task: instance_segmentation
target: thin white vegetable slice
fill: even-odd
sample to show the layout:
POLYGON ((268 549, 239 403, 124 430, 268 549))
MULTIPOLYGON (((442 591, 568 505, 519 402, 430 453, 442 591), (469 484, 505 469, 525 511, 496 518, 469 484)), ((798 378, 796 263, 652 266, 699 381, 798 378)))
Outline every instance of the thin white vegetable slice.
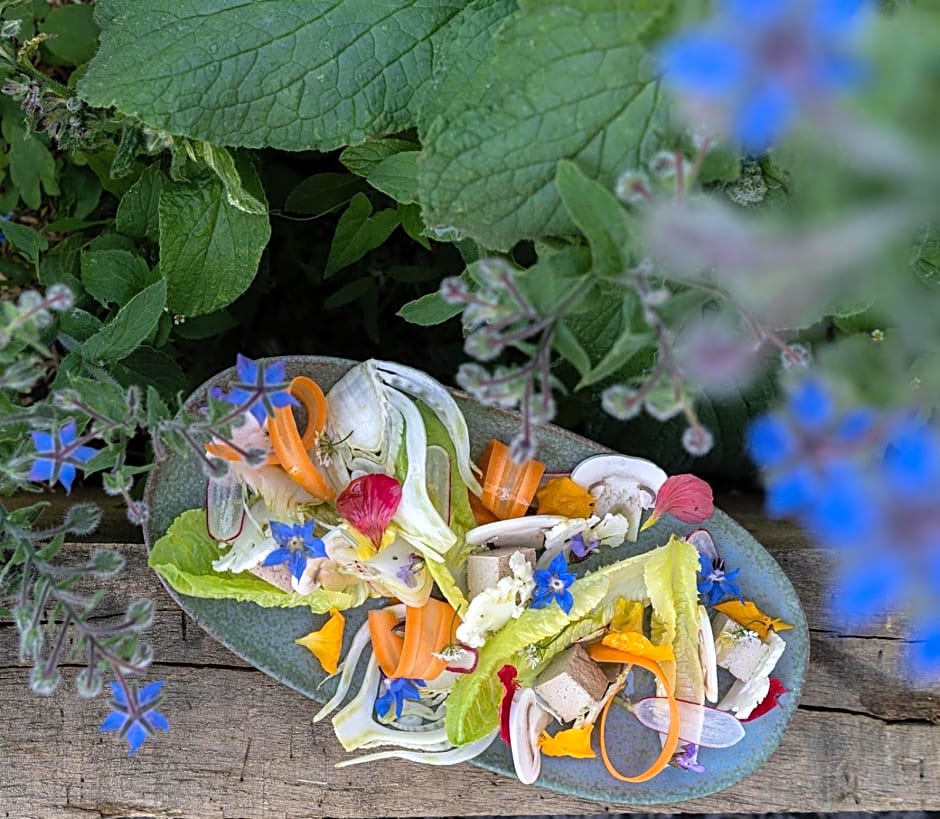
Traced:
MULTIPOLYGON (((703 747, 724 748, 734 745, 744 737, 745 731, 739 720, 725 711, 679 700, 678 704, 680 717, 680 741, 693 743, 703 747)), ((648 697, 636 703, 632 710, 637 719, 645 726, 662 734, 668 733, 670 721, 668 700, 664 697, 648 697)))
POLYGON ((715 543, 710 533, 707 529, 701 528, 689 534, 685 540, 693 545, 700 554, 710 561, 715 561, 719 559, 719 555, 715 543))
POLYGON ((707 611, 701 604, 698 608, 699 620, 699 649, 705 680, 705 697, 710 702, 717 702, 718 694, 717 659, 713 631, 707 611))
MULTIPOLYGON (((313 722, 318 722, 327 716, 340 705, 349 689, 362 652, 371 641, 368 620, 366 620, 356 633, 342 663, 342 669, 336 692, 313 717, 313 722)), ((405 615, 405 607, 402 603, 389 607, 400 621, 405 615)))
POLYGON ((344 441, 344 446, 350 451, 376 454, 384 452, 386 445, 387 415, 387 405, 384 399, 384 390, 373 361, 366 361, 353 367, 328 391, 326 398, 328 409, 327 424, 331 440, 344 441))
POLYGON ((436 445, 427 447, 426 474, 427 490, 433 505, 445 522, 450 523, 451 504, 450 500, 451 484, 451 477, 450 458, 446 450, 436 445))
POLYGON ((580 486, 589 490, 609 477, 620 477, 632 479, 642 486, 649 488, 654 498, 667 478, 666 473, 656 464, 645 459, 614 454, 587 457, 571 471, 571 479, 580 486))
POLYGON ((335 767, 339 768, 364 763, 394 758, 425 764, 442 766, 455 764, 471 760, 487 749, 499 731, 494 731, 477 741, 439 752, 426 752, 394 749, 365 755, 337 763, 335 767))
POLYGON ((475 468, 470 459, 469 433, 465 418, 450 393, 438 382, 426 374, 416 369, 392 362, 377 361, 378 375, 385 383, 425 403, 434 413, 446 429, 454 445, 459 473, 470 491, 478 496, 482 494, 482 489, 474 472, 475 468))
POLYGON ((241 483, 233 470, 227 470, 222 477, 210 477, 207 482, 206 497, 206 505, 207 529, 210 536, 217 541, 226 542, 233 540, 239 535, 244 524, 243 488, 241 483))
POLYGON ((509 725, 511 751, 516 774, 522 784, 532 784, 538 779, 541 767, 541 751, 538 744, 539 733, 546 723, 546 712, 537 701, 534 690, 530 688, 520 688, 515 694, 510 708, 509 725))

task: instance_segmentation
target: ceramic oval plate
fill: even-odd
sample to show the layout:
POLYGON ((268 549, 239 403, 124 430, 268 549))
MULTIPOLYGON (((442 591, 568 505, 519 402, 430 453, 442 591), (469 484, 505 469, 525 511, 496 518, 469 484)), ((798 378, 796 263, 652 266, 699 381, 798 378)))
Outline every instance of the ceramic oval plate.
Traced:
MULTIPOLYGON (((698 759, 707 771, 701 775, 671 766, 647 783, 621 783, 609 775, 600 760, 544 757, 538 785, 572 795, 612 803, 639 805, 675 803, 701 797, 728 787, 759 768, 777 747, 798 703, 808 660, 809 640, 805 618, 793 587, 771 556, 739 525, 719 510, 705 523, 729 568, 741 568, 737 581, 746 596, 762 610, 794 626, 781 634, 787 647, 774 672, 789 692, 771 712, 746 724, 746 736, 738 745, 725 749, 701 748, 698 759)), ((332 680, 322 685, 324 673, 309 651, 293 642, 295 638, 320 627, 324 619, 302 608, 262 608, 253 603, 190 597, 167 590, 203 629, 253 666, 311 698, 322 701, 336 690, 332 680)), ((145 491, 153 513, 144 534, 149 549, 181 512, 204 506, 206 480, 194 452, 186 457, 172 457, 154 467, 145 491)), ((643 771, 660 750, 658 735, 642 727, 625 709, 613 709, 607 727, 607 743, 621 771, 643 771)), ((567 472, 587 456, 610 450, 560 428, 549 426, 538 431, 539 455, 551 472, 567 472)), ((509 441, 518 429, 519 417, 509 412, 485 407, 458 393, 457 400, 469 426, 473 458, 491 438, 509 441)), ((673 527, 664 522, 641 534, 638 543, 605 550, 579 566, 579 573, 664 544, 671 532, 683 535, 696 528, 671 520, 673 527)), ((296 356, 284 358, 288 376, 309 375, 327 390, 356 362, 333 358, 296 356)), ((472 763, 514 777, 513 764, 507 748, 498 740, 472 763)), ((210 386, 226 387, 235 372, 232 367, 195 390, 183 408, 192 410, 204 403, 210 386)), ((345 648, 365 618, 365 607, 346 612, 345 648)), ((730 687, 731 677, 720 671, 720 693, 730 687)))

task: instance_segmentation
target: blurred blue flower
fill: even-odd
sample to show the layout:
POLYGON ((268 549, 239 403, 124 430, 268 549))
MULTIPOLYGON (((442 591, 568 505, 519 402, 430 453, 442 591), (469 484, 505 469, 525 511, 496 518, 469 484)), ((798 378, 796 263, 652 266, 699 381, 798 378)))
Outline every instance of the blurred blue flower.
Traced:
POLYGON ((573 597, 568 589, 574 581, 576 576, 572 573, 567 572, 567 563, 563 554, 559 553, 551 562, 548 569, 537 569, 533 575, 536 585, 531 602, 531 608, 536 609, 546 607, 555 601, 566 614, 570 612, 573 602, 573 597))
POLYGON ((940 613, 935 611, 927 613, 923 613, 913 627, 912 642, 909 649, 909 658, 912 669, 917 677, 925 681, 934 681, 940 678, 940 613))
POLYGON ((118 731, 120 737, 126 738, 130 747, 129 755, 133 756, 147 738, 158 730, 166 732, 171 729, 165 716, 155 709, 161 698, 161 690, 165 681, 156 681, 145 686, 138 692, 136 686, 130 687, 131 701, 128 700, 123 686, 116 682, 111 683, 113 710, 99 727, 100 731, 118 731))
POLYGON ((287 524, 276 521, 270 521, 272 535, 279 547, 268 555, 261 565, 266 567, 288 563, 292 576, 299 580, 306 568, 308 559, 325 558, 327 555, 323 541, 314 535, 315 521, 311 520, 303 524, 287 524))
POLYGON ((888 485, 896 496, 914 501, 932 497, 940 483, 940 438, 934 430, 912 418, 905 418, 894 431, 888 443, 884 461, 884 470, 888 485))
POLYGON ((888 611, 895 610, 903 604, 911 586, 911 579, 903 561, 896 552, 886 549, 870 548, 846 557, 836 571, 834 585, 833 609, 840 622, 860 627, 869 626, 888 611))
POLYGON ((286 365, 282 360, 269 363, 257 362, 238 353, 236 361, 237 380, 227 394, 219 388, 213 388, 210 394, 214 397, 235 405, 245 405, 260 424, 264 423, 266 417, 275 415, 275 409, 298 404, 288 391, 290 383, 286 376, 286 365))
POLYGON ((582 533, 577 533, 570 538, 570 550, 572 555, 576 558, 580 560, 584 559, 598 550, 600 544, 600 540, 596 538, 587 543, 585 541, 582 533))
POLYGON ((673 764, 686 770, 700 774, 705 773, 706 769, 698 762, 697 757, 699 746, 692 743, 686 743, 681 746, 681 753, 675 755, 672 760, 673 764))
POLYGON ((34 448, 39 457, 34 460, 27 478, 31 481, 49 481, 50 485, 58 481, 70 492, 78 467, 86 463, 99 452, 96 448, 76 443, 77 435, 76 423, 72 419, 57 434, 37 431, 31 432, 34 448))
POLYGON ((727 596, 737 597, 744 603, 743 595, 738 585, 733 582, 741 570, 737 569, 726 573, 724 563, 720 560, 712 561, 703 555, 699 555, 700 573, 702 578, 697 584, 698 592, 704 596, 708 605, 713 607, 727 596))
POLYGON ((833 95, 857 84, 863 73, 862 64, 852 51, 852 41, 867 2, 856 0, 720 0, 716 16, 699 27, 687 29, 667 43, 660 56, 666 81, 673 87, 692 116, 706 126, 726 133, 751 153, 764 152, 786 131, 798 115, 827 102, 833 95))
POLYGON ((375 702, 375 708, 380 717, 386 717, 394 703, 396 720, 401 717, 404 703, 407 700, 419 701, 420 697, 419 687, 425 687, 425 682, 420 679, 395 678, 391 679, 385 678, 382 684, 385 688, 385 693, 378 697, 375 702))

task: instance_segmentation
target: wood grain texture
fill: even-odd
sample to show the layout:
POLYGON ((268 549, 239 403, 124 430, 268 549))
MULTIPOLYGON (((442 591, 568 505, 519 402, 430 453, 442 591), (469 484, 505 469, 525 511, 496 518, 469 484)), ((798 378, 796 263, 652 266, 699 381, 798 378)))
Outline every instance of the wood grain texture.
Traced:
MULTIPOLYGON (((74 819, 101 816, 168 817, 341 817, 623 813, 630 809, 557 795, 468 765, 430 769, 404 763, 334 769, 344 754, 327 724, 312 725, 313 703, 251 668, 204 633, 181 612, 146 565, 145 550, 117 504, 109 505, 94 543, 69 544, 66 554, 77 559, 100 545, 117 543, 127 559, 127 568, 102 605, 103 616, 118 616, 129 600, 152 596, 158 613, 148 636, 156 652, 155 675, 167 679, 165 710, 173 725, 171 733, 148 743, 131 759, 115 737, 95 732, 109 708, 104 698, 85 702, 74 697, 74 669, 66 669, 63 687, 48 700, 31 695, 26 684, 28 670, 18 662, 15 628, 0 622, 0 818, 74 819)), ((744 494, 721 497, 721 506, 767 547, 797 586, 811 627, 812 658, 801 704, 780 746, 763 768, 732 788, 708 798, 661 808, 661 812, 726 813, 940 810, 940 689, 916 690, 897 672, 904 648, 903 622, 887 619, 869 634, 843 634, 827 617, 829 555, 812 547, 795 527, 763 518, 759 497, 744 494)))

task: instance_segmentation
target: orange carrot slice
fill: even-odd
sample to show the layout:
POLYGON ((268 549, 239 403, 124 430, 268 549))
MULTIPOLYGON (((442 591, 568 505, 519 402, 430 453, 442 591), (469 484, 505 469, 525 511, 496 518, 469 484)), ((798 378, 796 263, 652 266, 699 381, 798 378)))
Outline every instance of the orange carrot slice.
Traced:
POLYGON ((523 516, 532 503, 545 470, 544 463, 531 459, 519 464, 511 459, 509 447, 497 440, 492 440, 487 446, 481 458, 479 465, 483 474, 481 502, 488 509, 495 514, 498 519, 507 519, 523 516))
POLYGON ((675 753, 679 739, 679 710, 675 695, 666 677, 658 663, 608 646, 595 644, 588 647, 588 654, 597 661, 627 663, 642 667, 653 674, 666 691, 670 717, 669 728, 661 752, 647 770, 635 776, 625 776, 615 768, 609 757, 605 742, 605 734, 606 720, 613 698, 608 700, 601 712, 600 719, 600 746, 602 758, 609 773, 620 781, 635 783, 647 781, 665 769, 675 753))
POLYGON ((369 610, 368 615, 368 624, 373 650, 378 664, 383 673, 388 677, 393 677, 399 664, 402 652, 403 642, 403 637, 393 631, 400 621, 390 607, 379 610, 369 610))
POLYGON ((483 525, 488 523, 492 523, 498 520, 495 514, 485 507, 480 499, 472 493, 468 491, 468 496, 469 504, 478 525, 483 525))
POLYGON ((449 661, 432 655, 436 653, 441 653, 445 646, 456 644, 456 628, 460 625, 461 621, 451 606, 445 604, 450 611, 450 616, 446 617, 446 611, 442 612, 439 624, 439 630, 436 641, 437 646, 433 651, 428 666, 425 670, 423 680, 435 680, 446 668, 449 661))
POLYGON ((325 427, 327 410, 325 397, 316 382, 302 376, 292 380, 289 391, 303 403, 307 411, 307 423, 304 438, 300 435, 290 406, 277 408, 274 415, 267 423, 274 452, 283 467, 294 481, 312 495, 323 500, 335 499, 336 493, 310 459, 308 449, 325 427), (311 444, 305 444, 304 440, 309 440, 311 444))
POLYGON ((448 603, 430 597, 425 605, 417 608, 406 606, 405 633, 401 657, 393 676, 399 678, 431 680, 438 675, 446 665, 445 661, 433 675, 429 676, 438 666, 438 659, 432 656, 435 652, 440 652, 450 641, 451 626, 455 619, 455 612, 448 603))

